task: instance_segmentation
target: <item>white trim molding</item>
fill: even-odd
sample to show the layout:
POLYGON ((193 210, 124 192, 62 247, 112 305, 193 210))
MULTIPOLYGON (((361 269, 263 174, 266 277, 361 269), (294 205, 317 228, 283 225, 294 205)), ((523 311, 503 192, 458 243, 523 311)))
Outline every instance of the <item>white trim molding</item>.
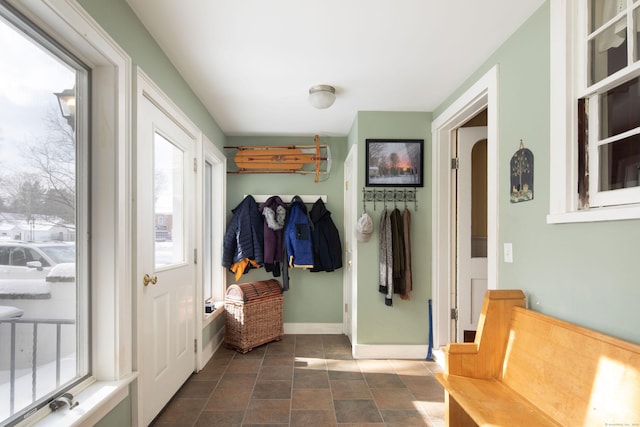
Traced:
MULTIPOLYGON (((591 207, 580 210, 577 190, 578 182, 577 100, 586 87, 586 74, 582 68, 586 62, 585 49, 575 45, 576 35, 585 31, 578 27, 587 21, 585 17, 586 9, 579 6, 578 0, 557 0, 550 2, 550 131, 549 139, 550 149, 549 167, 550 171, 549 190, 549 213, 545 219, 548 224, 576 223, 635 219, 640 218, 640 207, 633 198, 622 198, 608 206, 595 206, 599 203, 591 188, 591 207), (627 199, 629 204, 624 204, 627 199)), ((638 190, 634 188, 629 190, 635 198, 638 190)), ((591 185, 598 181, 592 177, 591 185)), ((591 155, 592 161, 596 157, 591 155)), ((591 165, 592 170, 597 170, 591 165)))
POLYGON ((295 334, 343 334, 343 323, 284 323, 284 332, 286 335, 295 334))
POLYGON ((571 149, 570 142, 575 140, 575 129, 570 125, 577 116, 576 106, 572 100, 574 92, 571 83, 575 68, 572 52, 572 32, 574 17, 572 5, 573 0, 558 0, 550 3, 550 140, 550 158, 549 162, 550 176, 550 215, 561 214, 577 210, 577 160, 575 150, 571 149))
POLYGON ((92 251, 94 258, 92 266, 93 370, 94 376, 99 380, 115 380, 132 372, 132 354, 121 354, 120 349, 131 347, 132 335, 131 295, 130 290, 131 256, 131 202, 131 143, 130 111, 131 107, 131 59, 75 0, 16 0, 11 2, 14 6, 70 51, 86 63, 92 69, 92 177, 92 195, 101 194, 92 200, 92 251))
POLYGON ((345 191, 343 199, 344 207, 344 242, 345 258, 348 265, 343 270, 343 302, 345 305, 345 310, 343 310, 343 328, 342 332, 349 338, 352 348, 352 354, 354 346, 358 341, 358 263, 358 245, 355 233, 354 219, 357 214, 357 206, 358 200, 357 196, 358 166, 358 144, 352 144, 344 161, 344 175, 345 191))
MULTIPOLYGON (((200 371, 210 360, 218 349, 222 346, 224 342, 225 333, 225 329, 223 326, 209 342, 206 346, 203 346, 200 352, 199 362, 196 367, 197 371, 200 371)), ((202 337, 201 338, 202 332, 200 332, 200 336, 198 337, 198 341, 201 341, 202 337)))
POLYGON ((498 279, 498 192, 499 187, 498 176, 498 66, 495 65, 432 122, 432 175, 433 189, 432 204, 433 208, 432 225, 433 234, 432 245, 432 253, 439 255, 432 258, 432 288, 434 332, 434 348, 447 344, 451 335, 451 327, 450 314, 452 306, 453 266, 455 256, 452 252, 453 225, 451 196, 452 192, 452 176, 451 167, 453 131, 483 109, 487 108, 487 122, 488 150, 487 155, 488 213, 488 289, 496 289, 498 279))
MULTIPOLYGON (((91 305, 92 330, 92 378, 73 390, 80 403, 76 411, 91 414, 89 420, 96 421, 129 395, 130 384, 136 379, 133 370, 133 327, 131 281, 131 239, 132 195, 131 178, 131 80, 132 60, 75 0, 8 0, 11 4, 55 40, 85 63, 92 71, 92 102, 91 107, 92 131, 92 189, 92 240, 91 305), (81 397, 90 395, 91 399, 81 397)), ((55 425, 55 418, 46 406, 33 416, 47 426, 50 419, 55 425)))
POLYGON ((354 347, 354 359, 418 359, 416 360, 424 359, 425 361, 428 353, 428 345, 374 345, 356 344, 354 347))
POLYGON ((129 395, 129 387, 137 379, 137 374, 133 373, 124 378, 117 381, 102 381, 92 382, 87 386, 83 384, 80 392, 71 391, 74 396, 76 401, 82 403, 78 407, 78 411, 55 411, 34 424, 28 423, 38 427, 79 427, 83 426, 94 425, 101 420, 121 402, 129 395))
MULTIPOLYGON (((213 354, 210 346, 215 345, 214 351, 219 346, 218 342, 209 342, 206 346, 202 339, 202 333, 219 315, 225 315, 223 302, 226 289, 226 270, 220 263, 214 261, 222 259, 222 242, 225 231, 226 195, 226 159, 224 155, 207 136, 203 134, 197 152, 198 162, 196 182, 196 234, 195 243, 199 257, 204 260, 196 265, 196 305, 195 310, 196 314, 195 331, 197 341, 196 362, 196 371, 202 369, 213 354), (206 217, 208 211, 205 207, 206 195, 206 164, 211 165, 211 190, 210 199, 211 207, 210 218, 206 217), (204 286, 211 286, 211 300, 216 307, 213 313, 205 314, 205 303, 204 286), (210 255, 205 249, 207 239, 210 239, 210 255), (210 268, 210 277, 205 273, 205 268, 210 268), (207 237, 207 220, 211 228, 207 237), (203 258, 208 257, 208 262, 203 258), (204 282, 208 277, 208 283, 204 282)), ((220 340, 220 333, 212 341, 220 340)))
MULTIPOLYGON (((203 134, 199 129, 189 118, 173 101, 142 69, 137 67, 137 93, 138 145, 138 150, 141 150, 144 132, 140 124, 144 113, 145 100, 152 104, 186 134, 193 146, 192 154, 197 155, 195 150, 202 146, 203 134)), ((137 327, 136 333, 137 365, 140 375, 135 392, 134 403, 134 419, 138 425, 143 425, 147 416, 143 412, 144 395, 148 392, 144 389, 145 381, 143 369, 145 351, 143 351, 145 340, 143 328, 145 324, 143 320, 144 310, 143 286, 135 286, 137 301, 136 313, 137 327)), ((195 308, 197 297, 193 294, 191 312, 193 316, 190 323, 193 328, 193 338, 197 341, 201 339, 202 333, 202 318, 196 318, 200 312, 195 308)), ((194 218, 185 218, 187 224, 188 242, 194 242, 196 232, 194 218)), ((143 277, 145 267, 141 261, 140 251, 136 258, 135 277, 143 277)), ((138 175, 135 180, 140 194, 145 191, 143 180, 138 175)), ((141 215, 141 206, 144 202, 142 198, 138 198, 137 215, 141 215)), ((198 355, 194 353, 193 369, 197 371, 198 355)), ((194 285, 193 292, 202 291, 201 286, 194 285)), ((195 352, 198 353, 197 343, 195 352)), ((195 209, 195 205, 188 208, 195 209)), ((195 281, 198 276, 194 276, 195 281)))
MULTIPOLYGON (((307 203, 311 204, 316 202, 319 198, 325 203, 327 203, 328 197, 327 195, 303 195, 278 195, 284 203, 291 203, 292 199, 297 196, 301 199, 303 203, 307 203)), ((251 195, 257 203, 263 203, 274 195, 251 195)), ((248 196, 245 193, 244 197, 248 196)))

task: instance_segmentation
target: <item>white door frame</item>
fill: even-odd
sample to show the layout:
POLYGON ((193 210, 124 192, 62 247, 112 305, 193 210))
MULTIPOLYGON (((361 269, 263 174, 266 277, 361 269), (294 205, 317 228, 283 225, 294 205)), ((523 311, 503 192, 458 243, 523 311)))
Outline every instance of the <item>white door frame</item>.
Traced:
MULTIPOLYGON (((138 111, 143 101, 143 97, 151 102, 171 119, 189 135, 195 140, 194 150, 202 144, 202 134, 194 124, 152 80, 148 75, 138 68, 137 73, 137 89, 138 111)), ((143 288, 141 284, 141 278, 144 272, 136 260, 132 282, 136 296, 136 319, 137 323, 136 334, 136 369, 139 373, 144 362, 143 358, 144 354, 143 349, 144 344, 143 327, 143 307, 143 288)), ((134 424, 145 425, 142 404, 144 391, 140 384, 142 380, 139 376, 136 388, 133 405, 134 417, 134 424)), ((196 321, 195 315, 197 311, 195 305, 191 310, 194 316, 191 323, 194 327, 194 336, 198 338, 201 334, 196 327, 202 324, 196 321)), ((194 284, 195 292, 202 292, 201 286, 194 284)), ((193 355, 193 366, 196 367, 196 352, 194 348, 193 355)), ((188 222, 194 227, 194 218, 189 218, 188 222)), ((193 295, 192 302, 197 301, 197 296, 193 295)), ((193 250, 187 248, 186 252, 190 254, 193 250)), ((195 234, 194 229, 186 231, 195 234)), ((194 238, 190 237, 189 241, 194 243, 194 238)), ((193 262, 190 258, 188 262, 193 262)))
POLYGON ((357 211, 357 191, 355 186, 357 185, 357 145, 352 145, 345 160, 345 165, 349 165, 350 176, 344 175, 345 189, 344 205, 345 205, 343 222, 345 231, 345 253, 350 252, 350 259, 345 259, 346 264, 351 262, 351 265, 346 265, 343 271, 344 279, 343 298, 345 303, 350 305, 345 309, 349 309, 349 317, 343 307, 343 332, 349 336, 351 340, 352 354, 354 354, 357 343, 357 279, 358 275, 357 262, 357 242, 355 236, 355 224, 358 216, 357 211), (347 323, 350 318, 350 324, 347 323))
POLYGON ((498 71, 497 65, 492 68, 436 118, 432 124, 432 179, 433 185, 432 204, 433 208, 432 223, 433 236, 432 245, 432 283, 434 348, 448 344, 451 331, 450 315, 452 306, 453 276, 455 256, 452 252, 452 222, 453 218, 451 193, 452 181, 451 165, 453 133, 455 129, 459 127, 483 109, 487 108, 487 128, 488 144, 487 148, 488 186, 488 258, 488 290, 497 288, 498 238, 498 71))
POLYGON ((200 371, 211 358, 221 342, 222 337, 220 333, 205 345, 202 338, 202 331, 215 319, 213 315, 205 316, 204 286, 212 286, 212 301, 223 301, 226 289, 226 270, 217 260, 222 260, 222 242, 226 225, 226 158, 207 136, 203 134, 198 149, 198 161, 195 190, 196 194, 195 206, 196 230, 196 237, 195 241, 198 257, 196 265, 196 322, 195 337, 197 342, 196 349, 196 371, 200 371), (210 219, 205 218, 205 163, 212 164, 212 182, 218 185, 212 190, 211 199, 212 210, 210 219), (209 261, 204 259, 207 255, 205 249, 206 230, 205 221, 210 221, 211 229, 211 252, 209 261), (208 262, 210 263, 211 283, 205 283, 205 272, 208 262))

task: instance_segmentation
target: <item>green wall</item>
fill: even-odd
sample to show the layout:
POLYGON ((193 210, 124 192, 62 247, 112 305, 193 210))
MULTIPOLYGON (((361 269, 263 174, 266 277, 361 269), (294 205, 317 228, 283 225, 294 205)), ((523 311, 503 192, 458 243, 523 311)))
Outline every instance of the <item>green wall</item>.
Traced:
POLYGON ((225 319, 226 319, 224 315, 219 315, 208 324, 207 326, 203 328, 201 337, 203 345, 203 347, 208 345, 217 335, 225 326, 225 319))
MULTIPOLYGON (((313 176, 291 175, 228 175, 227 216, 246 194, 326 194, 332 218, 343 235, 343 174, 341 166, 350 145, 358 144, 358 169, 364 170, 364 141, 368 138, 425 139, 425 187, 418 190, 418 210, 412 217, 413 274, 414 290, 408 302, 395 298, 393 307, 387 307, 377 290, 378 269, 377 226, 370 242, 358 244, 358 344, 426 344, 428 335, 427 301, 431 296, 431 169, 431 122, 493 65, 499 65, 499 248, 505 242, 513 243, 514 263, 499 263, 498 288, 522 288, 529 296, 531 308, 629 340, 640 343, 640 311, 636 308, 640 293, 636 269, 636 242, 640 241, 640 220, 580 224, 546 225, 549 205, 549 124, 549 5, 548 1, 433 113, 359 112, 348 136, 341 138, 322 138, 320 142, 332 145, 333 169, 328 181, 313 183, 313 176), (532 202, 509 204, 509 159, 518 148, 520 138, 535 155, 535 198, 532 202)), ((207 111, 123 0, 78 0, 81 4, 133 59, 132 91, 135 95, 135 66, 140 66, 196 125, 221 149, 224 145, 309 144, 313 137, 226 137, 207 111)), ((285 294, 285 323, 342 323, 342 270, 331 273, 313 273, 295 270, 291 274, 291 290, 285 294)), ((99 425, 129 425, 130 399, 126 399, 99 425)), ((271 277, 264 271, 257 270, 245 275, 242 280, 260 280, 271 277)), ((214 322, 203 334, 203 339, 211 339, 223 322, 214 322)), ((364 187, 364 175, 359 172, 358 188, 364 187)), ((381 212, 370 209, 376 223, 381 212)))
POLYGON ((444 103, 435 110, 434 117, 441 113, 462 93, 491 67, 498 63, 499 85, 498 89, 499 199, 498 215, 499 225, 498 245, 499 249, 498 287, 523 289, 528 296, 530 308, 557 317, 634 342, 640 342, 640 312, 637 308, 640 297, 640 283, 637 272, 637 243, 640 239, 640 221, 634 220, 573 224, 546 224, 546 216, 549 212, 549 187, 560 183, 549 183, 550 139, 549 111, 550 97, 550 10, 548 1, 444 103), (535 199, 528 202, 511 204, 509 200, 509 161, 519 146, 520 138, 535 156, 535 199), (504 242, 513 243, 513 263, 502 263, 504 242))
MULTIPOLYGON (((132 59, 131 89, 133 131, 131 144, 136 145, 136 119, 137 67, 143 70, 160 88, 219 149, 225 145, 225 135, 206 109, 132 11, 125 0, 78 0, 81 5, 132 59)), ((99 424, 106 426, 131 426, 131 397, 129 397, 108 414, 99 424)), ((217 320, 208 325, 202 332, 203 346, 207 345, 224 325, 224 321, 217 320)))
MULTIPOLYGON (((339 231, 341 240, 344 240, 343 215, 343 170, 342 165, 346 156, 348 145, 346 137, 320 137, 320 143, 329 145, 331 150, 332 164, 331 172, 327 178, 322 177, 320 182, 314 183, 314 175, 288 174, 229 174, 227 178, 227 224, 231 218, 231 210, 237 206, 246 194, 261 195, 327 195, 326 207, 331 213, 332 219, 339 231)), ((292 269, 290 273, 290 290, 285 292, 284 309, 284 323, 342 323, 343 279, 343 268, 332 272, 320 272, 312 273, 306 270, 292 269)), ((227 137, 227 146, 282 145, 307 145, 314 144, 314 137, 227 137)), ((239 282, 271 279, 273 275, 262 269, 254 269, 242 276, 239 282)), ((229 160, 229 170, 236 169, 232 159, 235 150, 226 149, 226 153, 229 160)), ((228 283, 236 283, 233 275, 229 272, 228 283)))
MULTIPOLYGON (((219 148, 223 147, 225 137, 220 128, 167 57, 132 11, 125 0, 78 0, 79 4, 83 7, 132 59, 132 112, 136 107, 136 67, 140 67, 169 97, 210 140, 219 148)), ((135 113, 132 118, 135 125, 135 113)))
MULTIPOLYGON (((378 292, 379 276, 379 265, 378 234, 380 217, 384 207, 377 203, 375 212, 370 202, 367 209, 374 222, 374 233, 368 242, 358 243, 357 252, 358 283, 357 296, 357 344, 426 344, 428 340, 428 301, 431 296, 431 152, 431 113, 411 112, 359 112, 357 116, 357 126, 350 131, 356 136, 358 147, 358 170, 365 171, 365 139, 424 139, 424 188, 417 188, 418 211, 410 204, 411 219, 412 271, 413 289, 410 300, 402 300, 396 295, 393 299, 393 307, 385 306, 384 295, 378 292)), ((365 174, 360 172, 358 178, 358 190, 365 186, 365 174)), ((388 204, 389 210, 393 209, 393 204, 388 204)), ((361 201, 358 206, 361 210, 361 201)))
POLYGON ((103 418, 99 422, 94 425, 94 427, 123 427, 132 425, 132 410, 131 395, 130 395, 121 402, 103 418))
MULTIPOLYGON (((218 125, 170 61, 129 7, 125 0, 112 0, 108 1, 92 0, 78 0, 82 6, 131 58, 132 62, 132 74, 131 78, 132 88, 132 122, 135 128, 137 121, 135 112, 137 107, 136 92, 137 67, 143 70, 171 99, 202 132, 220 149, 225 145, 225 136, 218 125)), ((202 331, 203 346, 207 345, 225 323, 213 322, 202 331)), ((132 134, 133 145, 137 142, 135 130, 132 134)))

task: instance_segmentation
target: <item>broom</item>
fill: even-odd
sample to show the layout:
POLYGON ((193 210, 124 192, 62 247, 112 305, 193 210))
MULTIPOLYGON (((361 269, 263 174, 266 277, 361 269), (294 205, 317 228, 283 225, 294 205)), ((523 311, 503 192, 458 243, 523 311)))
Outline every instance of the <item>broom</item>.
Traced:
POLYGON ((432 353, 433 347, 433 335, 432 314, 432 301, 430 298, 428 301, 429 327, 429 333, 428 352, 426 358, 427 361, 433 361, 433 357, 432 353))

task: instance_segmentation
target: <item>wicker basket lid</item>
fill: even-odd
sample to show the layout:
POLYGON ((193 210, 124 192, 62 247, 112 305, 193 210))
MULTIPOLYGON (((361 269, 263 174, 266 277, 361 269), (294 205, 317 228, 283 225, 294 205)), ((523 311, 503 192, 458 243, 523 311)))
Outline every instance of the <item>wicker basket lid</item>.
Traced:
POLYGON ((274 279, 270 279, 272 280, 249 282, 240 284, 233 284, 228 287, 226 295, 226 299, 236 301, 242 301, 246 302, 259 299, 266 298, 282 294, 282 288, 280 282, 274 279))

